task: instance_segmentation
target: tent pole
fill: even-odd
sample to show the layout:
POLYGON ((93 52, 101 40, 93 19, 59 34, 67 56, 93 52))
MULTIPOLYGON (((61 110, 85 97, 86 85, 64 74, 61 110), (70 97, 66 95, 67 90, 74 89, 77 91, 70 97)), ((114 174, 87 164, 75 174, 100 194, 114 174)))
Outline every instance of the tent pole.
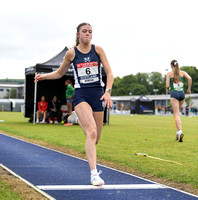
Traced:
POLYGON ((106 125, 109 125, 109 113, 110 115, 109 111, 110 112, 109 108, 106 108, 106 125))
MULTIPOLYGON (((37 82, 35 83, 34 92, 34 107, 33 120, 33 124, 35 124, 35 118, 36 110, 36 106, 37 92, 37 82)), ((35 77, 37 74, 37 72, 35 72, 35 77)))
POLYGON ((24 123, 25 121, 25 117, 26 113, 25 109, 26 111, 26 76, 25 74, 24 87, 24 108, 23 112, 24 118, 24 123))

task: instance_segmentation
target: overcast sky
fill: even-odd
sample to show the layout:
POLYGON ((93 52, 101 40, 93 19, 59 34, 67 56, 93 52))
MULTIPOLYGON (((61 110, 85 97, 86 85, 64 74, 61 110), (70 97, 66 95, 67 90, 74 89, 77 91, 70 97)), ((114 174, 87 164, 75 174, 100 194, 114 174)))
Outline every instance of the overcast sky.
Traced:
POLYGON ((45 62, 60 52, 65 46, 71 47, 75 44, 76 28, 81 22, 88 22, 92 25, 93 31, 93 36, 92 43, 100 46, 104 49, 106 53, 115 77, 142 72, 148 72, 157 71, 166 74, 166 69, 170 69, 170 63, 172 59, 177 59, 180 66, 198 66, 198 57, 197 53, 198 41, 198 30, 197 22, 198 18, 197 5, 197 0, 124 0, 120 1, 116 0, 101 0, 97 1, 91 0, 52 0, 8 0, 1 1, 0 12, 0 78, 24 78, 24 72, 27 67, 33 66, 37 63, 45 62))

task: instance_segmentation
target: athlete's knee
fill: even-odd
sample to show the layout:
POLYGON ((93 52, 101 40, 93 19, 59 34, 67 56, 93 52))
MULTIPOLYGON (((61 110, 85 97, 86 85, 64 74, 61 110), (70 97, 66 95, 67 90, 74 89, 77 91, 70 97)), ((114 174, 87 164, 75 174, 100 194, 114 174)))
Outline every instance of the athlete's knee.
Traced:
POLYGON ((87 136, 89 139, 96 140, 97 136, 97 132, 95 128, 93 128, 87 131, 87 136))

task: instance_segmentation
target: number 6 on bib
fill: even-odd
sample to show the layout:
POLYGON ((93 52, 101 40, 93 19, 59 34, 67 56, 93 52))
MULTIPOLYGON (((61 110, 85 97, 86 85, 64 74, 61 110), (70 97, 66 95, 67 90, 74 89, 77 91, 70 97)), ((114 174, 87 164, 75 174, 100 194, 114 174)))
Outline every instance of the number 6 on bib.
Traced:
POLYGON ((80 83, 91 83, 95 82, 99 80, 98 66, 98 62, 88 62, 86 63, 81 63, 77 64, 77 70, 80 81, 80 83))

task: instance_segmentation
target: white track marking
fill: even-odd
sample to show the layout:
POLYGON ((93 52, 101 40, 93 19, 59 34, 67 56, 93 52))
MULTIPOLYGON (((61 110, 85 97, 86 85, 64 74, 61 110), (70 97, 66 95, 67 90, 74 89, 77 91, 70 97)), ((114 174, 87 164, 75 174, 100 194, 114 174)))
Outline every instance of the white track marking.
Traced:
POLYGON ((101 186, 83 185, 41 185, 35 186, 38 188, 42 190, 112 190, 135 189, 162 189, 166 188, 165 186, 156 184, 123 184, 119 185, 105 185, 101 186))
POLYGON ((31 183, 14 172, 13 171, 2 164, 0 164, 0 167, 4 169, 5 170, 10 173, 17 178, 18 178, 26 184, 32 188, 36 191, 50 200, 55 200, 53 197, 46 193, 36 187, 31 183))

